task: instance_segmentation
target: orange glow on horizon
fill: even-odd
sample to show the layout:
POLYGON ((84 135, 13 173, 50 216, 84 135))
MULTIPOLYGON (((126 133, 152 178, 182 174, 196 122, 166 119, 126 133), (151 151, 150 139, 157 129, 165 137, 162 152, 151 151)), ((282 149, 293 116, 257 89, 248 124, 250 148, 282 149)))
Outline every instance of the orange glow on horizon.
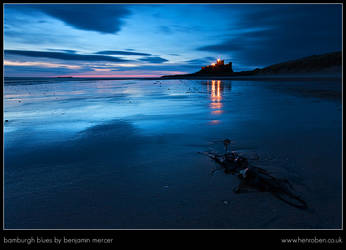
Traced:
POLYGON ((114 74, 114 72, 110 73, 102 70, 98 75, 95 71, 91 72, 87 72, 78 74, 70 74, 51 76, 54 77, 63 77, 84 78, 149 78, 160 77, 163 75, 186 74, 186 72, 174 71, 161 71, 151 72, 147 74, 145 73, 147 72, 138 72, 136 73, 132 71, 126 71, 120 72, 123 74, 114 74))

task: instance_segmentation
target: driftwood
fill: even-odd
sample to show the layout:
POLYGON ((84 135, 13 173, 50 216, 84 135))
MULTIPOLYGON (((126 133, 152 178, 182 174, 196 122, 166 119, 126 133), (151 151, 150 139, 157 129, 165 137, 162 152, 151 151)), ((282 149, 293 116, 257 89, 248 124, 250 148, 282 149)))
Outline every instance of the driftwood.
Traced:
POLYGON ((277 198, 285 202, 290 205, 300 209, 307 209, 307 205, 305 201, 298 196, 294 194, 294 189, 287 179, 282 179, 276 178, 271 175, 265 170, 261 168, 250 165, 247 159, 235 152, 227 152, 227 149, 225 154, 219 154, 215 152, 205 152, 203 153, 212 159, 220 165, 220 168, 212 170, 211 175, 216 171, 222 169, 226 174, 230 174, 237 175, 241 181, 239 185, 232 190, 236 193, 242 193, 247 192, 251 189, 262 192, 269 192, 277 198))

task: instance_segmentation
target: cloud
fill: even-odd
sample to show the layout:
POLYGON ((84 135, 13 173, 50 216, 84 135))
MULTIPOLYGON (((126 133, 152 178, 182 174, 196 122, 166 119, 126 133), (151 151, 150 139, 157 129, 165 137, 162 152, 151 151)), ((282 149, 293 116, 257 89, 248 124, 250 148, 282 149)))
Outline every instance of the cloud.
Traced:
POLYGON ((117 57, 101 55, 85 55, 72 53, 56 52, 39 51, 19 50, 5 50, 5 56, 8 55, 17 55, 29 57, 33 57, 48 58, 64 60, 85 61, 96 61, 115 62, 129 62, 129 60, 124 59, 117 57))
POLYGON ((160 25, 162 26, 158 26, 160 27, 158 28, 160 32, 168 34, 172 34, 173 32, 171 28, 165 25, 160 25))
POLYGON ((139 59, 141 61, 151 63, 159 63, 157 64, 161 63, 166 62, 169 60, 160 57, 156 57, 152 56, 154 57, 146 57, 139 59))
POLYGON ((189 25, 182 25, 170 24, 169 26, 165 25, 161 25, 157 27, 158 31, 167 35, 170 35, 174 33, 178 32, 186 34, 186 33, 198 31, 202 30, 202 27, 194 25, 193 26, 189 25))
MULTIPOLYGON (((245 49, 245 47, 249 45, 249 38, 248 36, 246 37, 240 37, 232 39, 227 40, 221 43, 210 45, 203 46, 198 48, 198 50, 202 51, 219 52, 231 52, 238 51, 244 49, 245 49)), ((252 34, 247 34, 250 35, 251 35, 252 38, 252 34)))
POLYGON ((39 11, 62 21, 66 24, 78 29, 92 31, 96 31, 102 33, 109 33, 113 34, 120 31, 124 18, 131 14, 129 10, 125 5, 113 4, 28 4, 22 5, 8 5, 5 7, 29 13, 34 10, 39 11))
POLYGON ((194 59, 186 61, 184 62, 186 63, 193 66, 202 66, 207 64, 207 65, 211 64, 209 63, 216 60, 216 58, 214 57, 203 57, 205 58, 194 59))
POLYGON ((100 72, 108 72, 112 71, 112 69, 104 68, 93 68, 93 71, 100 72))
POLYGON ((136 52, 128 51, 98 51, 100 52, 96 52, 95 54, 112 55, 126 55, 143 56, 151 56, 151 54, 145 53, 136 52))
POLYGON ((5 77, 31 77, 29 76, 41 77, 45 76, 47 77, 63 75, 70 74, 68 75, 83 72, 86 70, 82 69, 74 69, 62 67, 53 68, 49 67, 34 66, 17 66, 5 65, 5 68, 4 73, 5 77))
POLYGON ((20 62, 16 61, 4 60, 4 65, 7 66, 24 66, 33 67, 35 66, 47 68, 59 68, 76 69, 80 69, 81 67, 77 65, 59 64, 55 63, 43 62, 20 62))
MULTIPOLYGON (((172 71, 178 71, 188 73, 192 73, 197 71, 200 70, 202 65, 197 65, 189 64, 185 62, 180 62, 182 63, 169 63, 163 64, 143 65, 137 65, 136 67, 122 68, 112 69, 115 71, 120 71, 124 70, 129 71, 145 71, 149 72, 154 71, 163 71, 167 72, 172 71)), ((210 63, 209 61, 208 64, 210 63)))
POLYGON ((49 48, 46 50, 57 52, 64 52, 72 54, 74 54, 78 52, 75 50, 61 49, 49 49, 49 48))
POLYGON ((198 47, 197 50, 215 53, 222 53, 227 54, 234 59, 240 64, 265 66, 276 63, 301 57, 341 50, 342 33, 341 24, 341 5, 266 5, 260 8, 258 6, 253 10, 245 12, 240 19, 236 21, 237 30, 230 30, 229 33, 224 35, 221 42, 198 47))

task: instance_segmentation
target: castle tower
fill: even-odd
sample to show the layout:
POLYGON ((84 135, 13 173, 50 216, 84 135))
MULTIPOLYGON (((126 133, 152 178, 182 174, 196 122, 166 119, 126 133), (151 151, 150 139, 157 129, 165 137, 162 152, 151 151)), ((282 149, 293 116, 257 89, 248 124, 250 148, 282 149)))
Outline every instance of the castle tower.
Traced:
POLYGON ((229 62, 228 66, 230 71, 233 72, 232 66, 232 62, 229 62))
POLYGON ((218 66, 224 65, 224 60, 217 59, 217 61, 216 65, 220 65, 218 66))

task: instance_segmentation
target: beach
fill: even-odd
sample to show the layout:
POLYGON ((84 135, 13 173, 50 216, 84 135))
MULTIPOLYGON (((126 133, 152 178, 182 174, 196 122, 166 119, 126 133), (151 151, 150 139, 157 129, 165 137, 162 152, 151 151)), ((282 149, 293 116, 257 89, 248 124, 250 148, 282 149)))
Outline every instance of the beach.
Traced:
POLYGON ((4 221, 5 229, 340 229, 342 220, 342 100, 340 79, 272 79, 205 79, 147 79, 108 80, 104 79, 6 79, 4 87, 4 136, 4 221), (232 189, 240 183, 236 176, 226 174, 222 171, 210 172, 218 166, 206 156, 199 153, 213 149, 219 152, 224 150, 222 141, 226 138, 232 139, 232 149, 248 157, 251 163, 268 171, 279 178, 288 178, 297 192, 308 204, 308 210, 300 210, 287 204, 264 192, 234 193, 232 189))

